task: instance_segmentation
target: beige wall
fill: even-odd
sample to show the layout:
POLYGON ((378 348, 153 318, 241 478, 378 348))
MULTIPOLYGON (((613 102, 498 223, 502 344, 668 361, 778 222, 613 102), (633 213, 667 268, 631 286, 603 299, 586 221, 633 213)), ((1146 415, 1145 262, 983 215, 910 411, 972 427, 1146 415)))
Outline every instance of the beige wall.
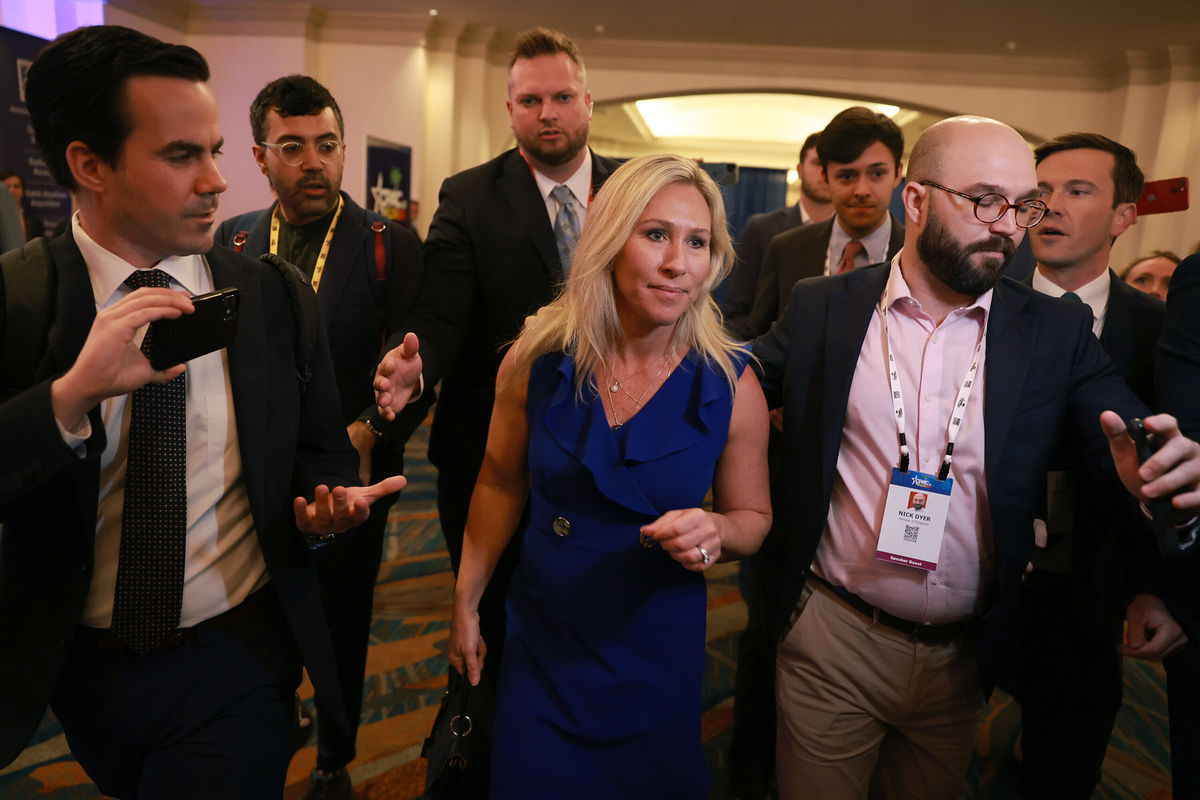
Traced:
MULTIPOLYGON (((504 53, 509 39, 492 29, 401 13, 316 15, 305 6, 281 16, 280 9, 110 0, 106 19, 194 45, 210 59, 228 145, 224 167, 231 185, 222 206, 230 214, 265 205, 270 196, 249 155, 248 103, 256 91, 269 80, 290 71, 306 71, 330 87, 346 114, 348 144, 345 186, 358 201, 364 201, 363 149, 368 134, 414 147, 413 196, 424 204, 419 227, 425 228, 435 208, 437 188, 446 176, 492 156, 512 142, 504 110, 504 53)), ((1200 183, 1200 52, 1176 47, 1153 53, 1131 52, 1111 64, 1097 65, 1068 60, 852 52, 803 48, 724 46, 680 42, 640 43, 581 39, 592 95, 598 101, 702 91, 751 90, 807 91, 876 100, 945 113, 979 113, 1000 119, 1039 139, 1079 129, 1103 132, 1134 147, 1149 178, 1186 176, 1200 183)), ((1184 251, 1200 238, 1200 205, 1187 212, 1143 219, 1117 243, 1113 264, 1120 266, 1139 252, 1160 246, 1184 251)))

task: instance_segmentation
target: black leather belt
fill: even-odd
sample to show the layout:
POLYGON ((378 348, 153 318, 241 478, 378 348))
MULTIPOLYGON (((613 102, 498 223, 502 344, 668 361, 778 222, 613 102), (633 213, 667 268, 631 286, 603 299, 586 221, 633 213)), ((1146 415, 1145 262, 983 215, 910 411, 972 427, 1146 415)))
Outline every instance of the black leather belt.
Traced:
MULTIPOLYGON (((260 611, 270 603, 275 603, 274 591, 269 584, 250 594, 243 602, 227 611, 203 621, 192 627, 179 628, 167 634, 159 645, 145 654, 149 654, 195 643, 200 633, 233 627, 246 620, 256 617, 260 611)), ((89 645, 97 649, 121 654, 132 655, 132 651, 110 630, 80 626, 75 634, 89 645)))
POLYGON ((852 608, 870 619, 903 635, 913 641, 925 644, 946 644, 958 640, 970 630, 971 621, 960 621, 948 623, 920 623, 897 617, 884 610, 872 605, 843 587, 834 585, 810 570, 809 578, 832 593, 852 608))

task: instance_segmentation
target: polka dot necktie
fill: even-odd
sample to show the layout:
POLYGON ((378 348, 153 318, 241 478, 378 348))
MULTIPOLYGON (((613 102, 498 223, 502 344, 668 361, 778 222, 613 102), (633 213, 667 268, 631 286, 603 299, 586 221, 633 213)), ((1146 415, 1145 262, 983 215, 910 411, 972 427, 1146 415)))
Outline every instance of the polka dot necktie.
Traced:
POLYGON ((559 210, 554 222, 554 231, 564 278, 569 271, 572 257, 580 235, 581 227, 577 207, 577 202, 571 190, 565 185, 559 185, 552 188, 551 195, 559 204, 559 210))
MULTIPOLYGON (((133 652, 141 654, 152 651, 179 625, 182 603, 187 506, 186 481, 186 378, 181 374, 167 383, 146 385, 132 393, 121 537, 112 619, 112 632, 133 652)), ((170 277, 162 270, 136 270, 124 283, 134 289, 146 286, 168 287, 170 277)), ((149 328, 140 348, 147 354, 152 336, 149 328)))
POLYGON ((850 240, 844 247, 837 269, 837 274, 839 274, 853 270, 855 267, 855 260, 858 255, 866 249, 860 240, 850 240))

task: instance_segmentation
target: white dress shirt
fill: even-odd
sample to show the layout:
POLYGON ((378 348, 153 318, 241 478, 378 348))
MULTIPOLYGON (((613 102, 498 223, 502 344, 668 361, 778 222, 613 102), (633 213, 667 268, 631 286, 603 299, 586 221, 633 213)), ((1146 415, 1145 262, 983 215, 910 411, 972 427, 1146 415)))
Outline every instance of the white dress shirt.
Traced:
MULTIPOLYGON (((187 521, 181 627, 189 627, 236 606, 269 579, 257 538, 243 479, 226 350, 222 350, 187 362, 186 381, 187 469, 187 521)), ((100 463, 99 497, 94 548, 94 569, 81 623, 87 627, 110 628, 121 536, 130 413, 129 394, 103 400, 100 409, 107 439, 100 463)), ((96 243, 82 228, 77 213, 71 224, 75 240, 87 264, 97 312, 110 307, 133 291, 123 283, 135 267, 96 243)), ((214 290, 212 276, 202 255, 167 258, 155 266, 171 276, 171 288, 194 295, 214 290)), ((70 433, 64 435, 69 445, 83 441, 70 433)), ((90 424, 82 433, 90 436, 90 424)))
MULTIPOLYGON (((1098 339, 1101 335, 1106 317, 1108 300, 1111 284, 1110 271, 1106 269, 1097 277, 1073 292, 1091 308, 1093 316, 1093 333, 1098 339)), ((1041 266, 1033 272, 1032 287, 1039 292, 1054 297, 1060 297, 1067 292, 1041 273, 1041 266)))
MULTIPOLYGON (((592 187, 592 158, 590 149, 584 147, 585 159, 575 173, 562 184, 567 186, 577 201, 577 210, 581 230, 586 219, 592 187)), ((552 228, 560 209, 560 202, 551 196, 552 190, 560 184, 545 176, 531 165, 531 170, 544 201, 552 228)))

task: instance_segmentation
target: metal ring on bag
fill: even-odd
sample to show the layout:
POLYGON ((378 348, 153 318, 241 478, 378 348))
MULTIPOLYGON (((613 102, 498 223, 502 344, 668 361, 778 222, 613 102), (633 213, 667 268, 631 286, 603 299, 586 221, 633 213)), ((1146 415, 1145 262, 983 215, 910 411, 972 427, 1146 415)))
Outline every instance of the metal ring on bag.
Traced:
POLYGON ((464 737, 470 734, 473 728, 473 723, 470 717, 466 715, 455 715, 450 721, 449 728, 452 734, 456 736, 464 737), (466 725, 465 730, 459 731, 455 725, 461 720, 465 720, 466 725))

